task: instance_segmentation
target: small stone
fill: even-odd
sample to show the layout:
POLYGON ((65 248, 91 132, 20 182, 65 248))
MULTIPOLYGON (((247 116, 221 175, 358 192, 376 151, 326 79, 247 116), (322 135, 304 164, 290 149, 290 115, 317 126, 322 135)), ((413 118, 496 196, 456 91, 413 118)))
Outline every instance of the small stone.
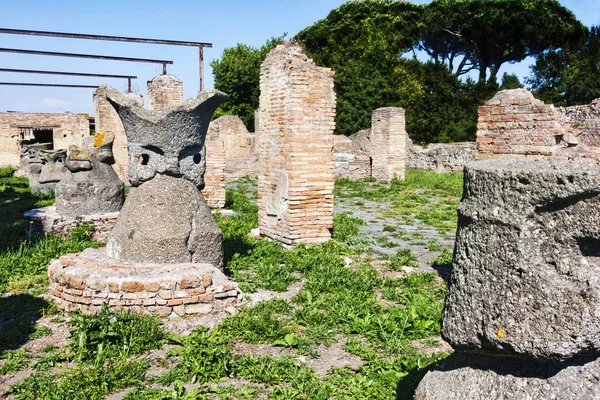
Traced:
POLYGON ((237 314, 237 310, 236 308, 232 306, 229 306, 225 308, 225 312, 226 312, 231 315, 235 315, 237 314))
POLYGON ((144 286, 141 282, 133 281, 123 281, 121 285, 121 290, 125 292, 140 292, 144 290, 144 286))
POLYGON ((144 290, 150 292, 158 292, 160 288, 159 284, 156 282, 145 282, 144 285, 144 290))
POLYGON ((179 316, 184 316, 186 312, 186 308, 184 305, 181 305, 173 307, 173 311, 179 316))
POLYGON ((213 305, 211 304, 197 303, 199 304, 192 304, 185 306, 186 308, 186 314, 207 314, 211 312, 213 308, 213 305))
POLYGON ((157 306, 150 310, 151 313, 155 316, 163 318, 169 317, 172 311, 171 307, 163 307, 157 306))
POLYGON ((191 275, 187 276, 183 276, 181 280, 179 286, 180 289, 191 289, 196 288, 200 285, 201 281, 200 280, 200 276, 194 275, 191 275))

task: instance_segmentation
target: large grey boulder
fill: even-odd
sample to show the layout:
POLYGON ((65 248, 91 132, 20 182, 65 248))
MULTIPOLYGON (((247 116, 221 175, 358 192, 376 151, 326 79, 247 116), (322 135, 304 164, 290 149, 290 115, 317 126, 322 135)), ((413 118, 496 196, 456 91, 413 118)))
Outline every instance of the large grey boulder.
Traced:
POLYGON ((65 216, 74 217, 93 214, 99 214, 119 211, 123 205, 124 199, 123 184, 111 166, 114 161, 112 150, 112 146, 114 139, 114 134, 97 133, 94 137, 85 138, 83 148, 71 146, 67 154, 66 166, 69 172, 56 186, 55 190, 56 200, 56 209, 58 213, 65 216))
POLYGON ((223 263, 222 233, 215 221, 201 193, 191 182, 158 173, 154 178, 131 191, 107 242, 107 256, 133 262, 166 263, 180 263, 185 262, 208 263, 220 268, 223 263))
POLYGON ((540 362, 533 360, 528 361, 507 357, 490 357, 459 353, 454 353, 435 370, 428 372, 419 385, 414 396, 414 400, 534 400, 551 399, 588 400, 600 398, 600 360, 583 358, 564 362, 540 362))
POLYGON ((451 281, 446 298, 442 324, 442 335, 455 349, 490 354, 502 354, 543 359, 565 359, 583 355, 600 354, 600 166, 596 163, 556 161, 497 160, 470 163, 465 170, 463 199, 458 207, 459 218, 451 281))

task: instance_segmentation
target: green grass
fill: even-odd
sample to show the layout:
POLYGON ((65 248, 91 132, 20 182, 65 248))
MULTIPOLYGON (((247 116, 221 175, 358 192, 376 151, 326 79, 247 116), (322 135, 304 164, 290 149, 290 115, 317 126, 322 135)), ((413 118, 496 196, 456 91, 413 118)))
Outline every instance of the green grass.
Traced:
MULTIPOLYGON (((165 332, 159 321, 149 317, 103 310, 96 316, 73 315, 67 319, 71 334, 65 348, 49 346, 36 355, 19 350, 23 343, 51 332, 36 322, 40 317, 56 312, 56 307, 31 293, 45 285, 46 264, 50 258, 97 244, 89 240, 89 228, 76 229, 67 240, 48 237, 36 242, 22 242, 23 235, 0 254, 0 286, 22 294, 0 298, 0 321, 7 321, 0 328, 1 373, 12 374, 28 366, 33 369, 32 375, 8 389, 17 399, 98 399, 128 387, 127 400, 202 399, 252 399, 261 396, 272 399, 410 399, 418 382, 426 371, 444 358, 447 354, 428 355, 417 352, 411 343, 437 337, 440 332, 440 319, 446 286, 435 274, 412 273, 397 279, 382 278, 374 267, 367 263, 369 245, 358 235, 364 221, 349 214, 335 215, 332 241, 322 244, 285 249, 272 240, 251 238, 248 233, 257 226, 256 192, 252 181, 244 181, 226 190, 227 206, 237 213, 226 219, 217 213, 217 222, 223 231, 227 274, 247 293, 263 289, 284 293, 293 284, 302 283, 296 295, 287 300, 275 299, 260 302, 224 319, 211 330, 198 327, 185 337, 165 332), (337 342, 362 361, 356 367, 334 367, 322 379, 302 360, 319 358, 320 345, 330 346, 337 342), (275 346, 292 354, 284 356, 241 355, 233 351, 238 343, 275 346), (173 346, 157 364, 167 369, 157 378, 148 376, 147 352, 167 344, 173 346), (227 383, 232 378, 243 380, 244 384, 233 386, 227 383), (195 390, 186 391, 184 383, 200 384, 195 390)), ((429 226, 455 223, 449 211, 455 200, 446 200, 451 195, 457 198, 459 174, 441 175, 409 171, 406 181, 383 186, 370 179, 355 182, 338 180, 335 191, 342 197, 379 202, 390 216, 399 217, 403 224, 386 223, 383 230, 396 239, 413 241, 420 232, 409 234, 402 226, 426 219, 429 226)), ((398 270, 405 266, 418 266, 416 255, 408 249, 401 249, 389 261, 388 268, 398 270)), ((439 242, 421 235, 429 249, 438 248, 439 242)), ((434 261, 435 265, 449 261, 447 250, 434 261)), ((59 322, 66 319, 60 312, 54 319, 59 322)))

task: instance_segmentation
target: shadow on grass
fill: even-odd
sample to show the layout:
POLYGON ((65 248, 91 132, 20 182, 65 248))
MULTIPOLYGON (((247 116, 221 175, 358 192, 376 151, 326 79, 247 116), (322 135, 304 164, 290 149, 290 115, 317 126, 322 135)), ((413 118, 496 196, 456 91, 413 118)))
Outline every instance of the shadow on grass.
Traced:
POLYGON ((30 192, 28 181, 26 178, 7 177, 0 177, 0 252, 17 247, 19 243, 25 240, 25 235, 23 213, 31 209, 53 204, 54 199, 53 195, 35 195, 30 192))
POLYGON ((51 304, 48 301, 28 294, 20 294, 0 298, 0 351, 7 350, 17 349, 27 342, 35 331, 36 321, 43 316, 43 310, 51 304))
POLYGON ((224 256, 225 274, 230 277, 233 273, 227 267, 233 256, 233 255, 237 253, 242 255, 246 254, 256 247, 243 238, 237 237, 230 238, 223 239, 224 256))

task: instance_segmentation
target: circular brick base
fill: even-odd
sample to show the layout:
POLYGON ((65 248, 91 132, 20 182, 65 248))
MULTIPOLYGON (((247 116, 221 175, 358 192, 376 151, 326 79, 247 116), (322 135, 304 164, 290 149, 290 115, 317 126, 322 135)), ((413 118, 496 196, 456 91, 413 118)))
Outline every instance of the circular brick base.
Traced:
POLYGON ((54 261, 48 267, 51 297, 62 307, 68 311, 79 310, 87 314, 96 314, 105 302, 110 308, 123 309, 140 313, 147 313, 160 317, 171 317, 219 312, 235 313, 235 308, 242 300, 242 295, 235 282, 230 282, 220 270, 208 264, 183 263, 179 264, 149 264, 129 263, 106 256, 106 248, 86 249, 82 253, 65 255, 54 261))

